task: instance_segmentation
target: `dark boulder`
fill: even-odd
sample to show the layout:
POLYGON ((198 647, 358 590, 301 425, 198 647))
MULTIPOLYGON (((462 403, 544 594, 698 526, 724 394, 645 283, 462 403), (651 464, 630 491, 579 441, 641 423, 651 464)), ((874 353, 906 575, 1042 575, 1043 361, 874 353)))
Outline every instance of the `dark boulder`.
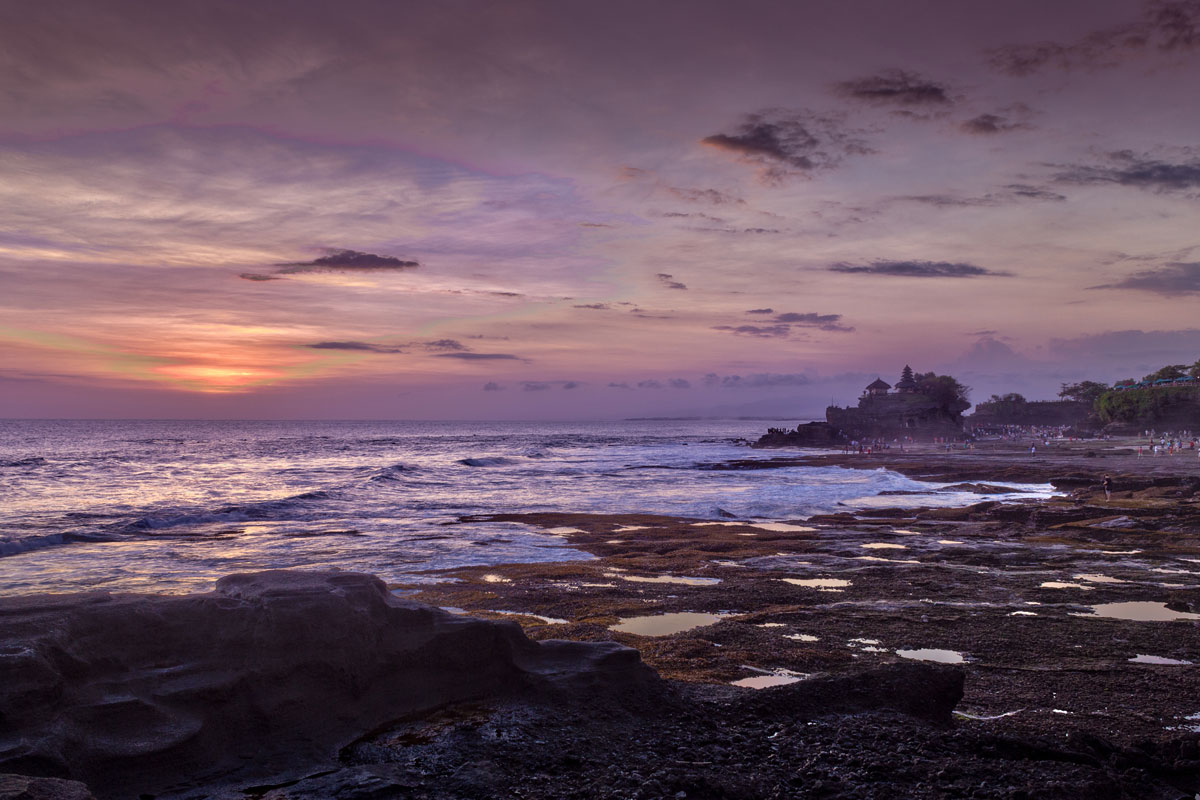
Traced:
POLYGON ((610 693, 629 698, 656 691, 660 681, 634 650, 614 643, 531 642, 516 623, 485 621, 455 615, 392 595, 380 579, 361 574, 276 571, 223 577, 212 593, 173 597, 98 593, 0 599, 0 770, 83 780, 101 797, 118 798, 186 791, 194 787, 275 783, 333 762, 339 749, 382 724, 453 702, 517 695, 547 698, 610 693))
POLYGON ((902 662, 841 675, 823 676, 749 694, 738 702, 739 708, 765 718, 781 716, 793 719, 809 719, 832 713, 843 714, 888 710, 942 724, 950 723, 954 709, 963 697, 965 674, 961 668, 930 663, 902 662))

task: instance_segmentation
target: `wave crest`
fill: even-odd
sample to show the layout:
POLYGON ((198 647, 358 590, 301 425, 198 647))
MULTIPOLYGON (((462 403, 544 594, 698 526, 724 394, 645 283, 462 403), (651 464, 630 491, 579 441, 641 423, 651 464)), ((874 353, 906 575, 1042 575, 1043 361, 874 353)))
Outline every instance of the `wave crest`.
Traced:
POLYGON ((467 466, 476 467, 502 466, 514 463, 511 458, 497 456, 495 457, 476 457, 461 459, 457 463, 467 466))

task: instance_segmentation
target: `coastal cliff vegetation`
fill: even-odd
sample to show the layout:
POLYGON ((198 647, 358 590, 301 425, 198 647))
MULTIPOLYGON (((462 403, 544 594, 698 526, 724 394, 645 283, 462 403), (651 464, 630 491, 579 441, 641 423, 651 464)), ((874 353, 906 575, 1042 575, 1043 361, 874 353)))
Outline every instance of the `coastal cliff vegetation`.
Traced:
POLYGON ((1165 426, 1195 427, 1200 424, 1200 359, 1191 365, 1177 364, 1164 366, 1137 381, 1131 378, 1119 381, 1095 398, 1094 409, 1102 423, 1148 427, 1165 426))

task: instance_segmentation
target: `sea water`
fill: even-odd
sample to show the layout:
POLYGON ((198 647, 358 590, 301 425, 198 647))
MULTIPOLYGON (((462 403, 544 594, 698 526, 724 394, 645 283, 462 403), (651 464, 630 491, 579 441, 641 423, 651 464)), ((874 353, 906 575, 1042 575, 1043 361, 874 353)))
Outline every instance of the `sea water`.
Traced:
MULTIPOLYGON (((215 578, 233 572, 277 568, 337 568, 375 573, 391 582, 412 584, 441 579, 429 571, 465 566, 591 558, 561 536, 530 525, 508 522, 458 523, 463 516, 515 512, 651 513, 709 519, 799 520, 815 514, 870 504, 880 491, 924 491, 930 494, 885 497, 889 505, 962 505, 980 498, 913 481, 889 470, 801 467, 743 470, 718 468, 733 460, 777 458, 797 451, 750 450, 747 443, 778 422, 741 420, 566 423, 202 421, 38 421, 0 420, 0 594, 91 590, 179 592, 207 589, 215 578)), ((1050 486, 1020 485, 1016 496, 1047 496, 1050 486)))

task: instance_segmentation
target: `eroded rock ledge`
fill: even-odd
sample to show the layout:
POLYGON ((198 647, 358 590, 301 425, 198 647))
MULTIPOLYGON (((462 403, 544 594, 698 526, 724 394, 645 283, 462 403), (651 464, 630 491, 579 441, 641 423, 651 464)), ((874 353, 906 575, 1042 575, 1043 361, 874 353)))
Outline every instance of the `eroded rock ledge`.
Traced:
POLYGON ((334 763, 339 750, 358 738, 401 717, 461 701, 518 696, 557 698, 618 692, 625 698, 661 692, 659 679, 633 649, 611 642, 530 641, 517 624, 460 617, 392 595, 379 579, 361 573, 272 571, 223 577, 212 593, 175 597, 97 593, 0 599, 0 772, 68 778, 85 782, 98 797, 115 798, 179 792, 198 787, 274 782, 311 773, 315 765, 334 763))

